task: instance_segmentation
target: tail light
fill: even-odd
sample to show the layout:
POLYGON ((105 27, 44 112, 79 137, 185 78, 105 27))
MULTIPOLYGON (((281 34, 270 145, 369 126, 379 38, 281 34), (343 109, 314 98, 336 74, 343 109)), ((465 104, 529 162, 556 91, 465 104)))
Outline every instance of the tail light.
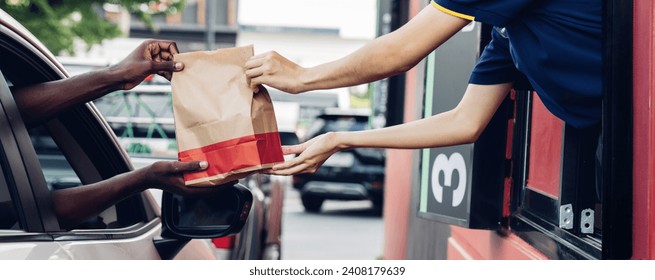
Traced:
POLYGON ((379 189, 379 188, 383 188, 384 186, 384 182, 378 181, 375 181, 371 182, 371 184, 372 188, 379 189))
POLYGON ((235 240, 235 236, 233 235, 229 235, 231 236, 227 236, 218 238, 214 238, 213 237, 212 242, 217 249, 232 249, 234 248, 235 240))

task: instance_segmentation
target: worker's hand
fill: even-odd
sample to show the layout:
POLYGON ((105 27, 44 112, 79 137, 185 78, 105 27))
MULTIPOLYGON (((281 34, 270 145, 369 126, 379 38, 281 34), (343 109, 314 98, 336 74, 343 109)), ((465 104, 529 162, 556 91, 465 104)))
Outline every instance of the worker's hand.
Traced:
POLYGON ((259 86, 264 84, 273 87, 282 91, 295 94, 302 91, 302 84, 299 78, 304 68, 287 59, 276 52, 272 51, 251 57, 245 64, 245 73, 253 92, 257 93, 259 90, 259 86))
POLYGON ((275 165, 265 173, 276 175, 291 175, 305 173, 313 173, 333 154, 341 150, 336 139, 336 133, 330 132, 316 137, 315 137, 308 141, 297 145, 289 146, 283 146, 282 148, 284 155, 292 154, 296 154, 300 153, 300 155, 286 162, 275 165))
POLYGON ((169 80, 171 79, 173 72, 181 71, 184 67, 183 62, 173 62, 173 56, 179 53, 175 42, 170 41, 148 40, 141 44, 124 59, 119 63, 111 67, 111 71, 115 74, 121 84, 119 87, 124 90, 132 89, 143 81, 149 74, 158 74, 169 80))

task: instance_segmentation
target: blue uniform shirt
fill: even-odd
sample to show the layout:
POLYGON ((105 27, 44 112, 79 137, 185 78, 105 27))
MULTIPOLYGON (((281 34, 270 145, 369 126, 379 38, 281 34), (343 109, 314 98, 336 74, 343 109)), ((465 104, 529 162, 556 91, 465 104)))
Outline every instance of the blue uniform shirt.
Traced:
POLYGON ((600 122, 602 93, 602 1, 596 0, 433 0, 432 5, 445 12, 455 16, 488 24, 495 26, 492 36, 492 40, 484 50, 470 78, 471 84, 495 84, 512 82, 525 75, 546 106, 553 114, 574 127, 587 127, 600 122))

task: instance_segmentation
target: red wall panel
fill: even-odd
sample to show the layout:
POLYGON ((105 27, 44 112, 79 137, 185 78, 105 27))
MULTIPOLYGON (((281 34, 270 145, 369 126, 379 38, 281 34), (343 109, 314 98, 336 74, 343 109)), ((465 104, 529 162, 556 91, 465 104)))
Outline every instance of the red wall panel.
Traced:
POLYGON ((655 259, 655 207, 655 113, 653 101, 655 94, 655 32, 653 19, 655 15, 655 4, 651 1, 634 1, 633 54, 633 108, 634 112, 633 147, 633 202, 633 259, 655 259))
POLYGON ((563 122, 550 113, 535 93, 533 96, 531 128, 530 134, 529 165, 529 175, 527 180, 527 184, 529 188, 557 199, 559 195, 562 145, 563 122))

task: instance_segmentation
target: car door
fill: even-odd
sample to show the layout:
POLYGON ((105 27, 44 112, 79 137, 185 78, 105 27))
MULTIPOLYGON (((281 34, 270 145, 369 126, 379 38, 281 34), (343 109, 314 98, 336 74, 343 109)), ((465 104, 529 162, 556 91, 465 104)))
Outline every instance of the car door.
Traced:
MULTIPOLYGON (((1 144, 0 161, 2 168, 0 181, 0 221, 4 221, 0 227, 0 259, 160 259, 159 254, 153 240, 158 238, 161 227, 159 208, 149 192, 144 192, 128 198, 110 207, 100 214, 71 230, 61 229, 53 210, 50 192, 58 188, 72 188, 106 179, 132 169, 127 156, 119 146, 111 130, 92 104, 82 104, 41 125, 27 129, 14 102, 10 88, 64 78, 66 74, 50 53, 35 39, 23 29, 7 20, 6 15, 0 14, 0 83, 0 114, 1 144)), ((194 253, 183 251, 180 255, 186 258, 212 258, 209 254, 194 253)), ((188 247, 196 246, 193 241, 188 247)))

